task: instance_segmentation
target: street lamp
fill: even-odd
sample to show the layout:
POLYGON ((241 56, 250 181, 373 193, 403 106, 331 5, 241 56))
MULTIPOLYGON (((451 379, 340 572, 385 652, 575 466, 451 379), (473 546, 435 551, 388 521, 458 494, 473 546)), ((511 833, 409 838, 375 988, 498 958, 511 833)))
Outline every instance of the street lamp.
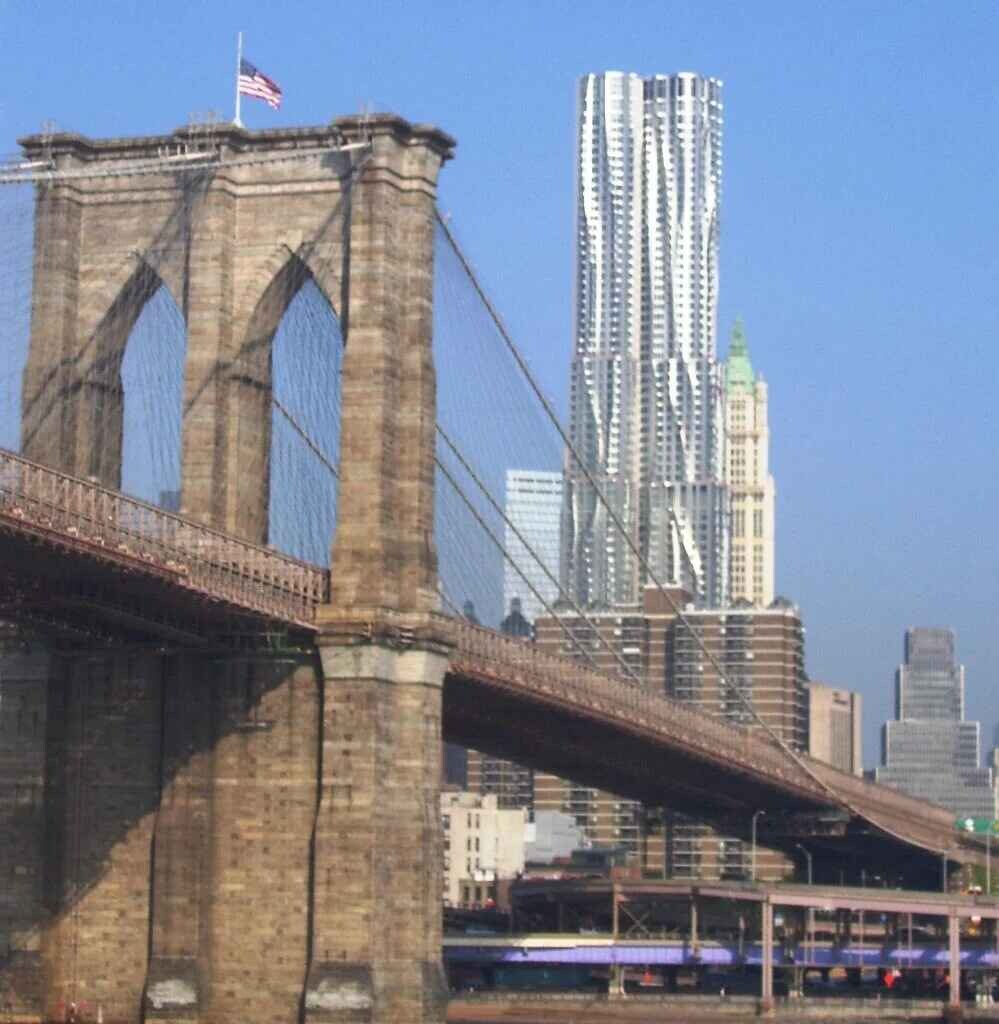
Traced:
POLYGON ((757 837, 757 821, 758 817, 765 814, 765 810, 758 810, 753 813, 751 821, 751 881, 755 883, 756 879, 756 859, 757 837))

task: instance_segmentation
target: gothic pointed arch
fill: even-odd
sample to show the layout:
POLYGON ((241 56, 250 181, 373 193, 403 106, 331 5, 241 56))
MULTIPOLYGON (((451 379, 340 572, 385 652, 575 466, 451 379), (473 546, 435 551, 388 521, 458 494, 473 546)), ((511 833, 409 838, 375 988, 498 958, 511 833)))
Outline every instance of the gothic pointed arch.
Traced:
POLYGON ((232 427, 229 447, 238 467, 235 483, 227 495, 227 519, 239 534, 257 543, 266 543, 270 538, 271 413, 274 387, 273 362, 274 341, 280 324, 292 303, 307 283, 313 283, 336 315, 336 308, 322 282, 339 287, 339 279, 301 250, 283 246, 272 254, 256 278, 258 291, 238 350, 229 368, 230 420, 232 427))
POLYGON ((87 306, 94 311, 89 328, 84 323, 81 334, 61 361, 49 371, 48 377, 32 387, 30 369, 25 376, 22 446, 26 453, 34 456, 36 447, 45 452, 45 446, 36 443, 36 434, 51 431, 52 416, 58 416, 58 450, 42 460, 68 471, 94 478, 106 486, 117 488, 121 485, 124 393, 121 371, 125 352, 134 327, 151 299, 166 284, 157 269, 143 257, 134 255, 108 272, 108 281, 101 292, 88 297, 87 306))

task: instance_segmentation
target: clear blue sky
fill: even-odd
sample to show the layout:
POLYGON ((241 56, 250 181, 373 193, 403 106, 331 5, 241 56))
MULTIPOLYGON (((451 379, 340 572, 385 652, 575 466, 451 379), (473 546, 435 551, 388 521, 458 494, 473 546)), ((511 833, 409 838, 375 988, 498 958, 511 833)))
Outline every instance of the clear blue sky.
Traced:
POLYGON ((553 396, 565 394, 570 341, 573 219, 574 80, 584 71, 618 69, 647 73, 693 70, 723 78, 726 104, 720 348, 736 315, 745 321, 754 361, 770 382, 773 467, 778 487, 778 589, 800 603, 808 628, 808 667, 813 677, 861 690, 866 701, 865 761, 875 762, 877 725, 890 713, 892 677, 907 624, 952 625, 968 672, 968 708, 989 740, 999 713, 999 455, 999 307, 996 48, 999 41, 999 6, 995 2, 675 3, 542 2, 248 3, 34 3, 0 0, 0 151, 50 118, 62 128, 100 136, 164 132, 211 108, 231 117, 235 32, 244 29, 247 56, 283 86, 287 102, 277 115, 261 103, 246 103, 245 121, 254 128, 317 122, 370 105, 439 124, 459 139, 457 160, 444 171, 441 196, 505 315, 553 396))

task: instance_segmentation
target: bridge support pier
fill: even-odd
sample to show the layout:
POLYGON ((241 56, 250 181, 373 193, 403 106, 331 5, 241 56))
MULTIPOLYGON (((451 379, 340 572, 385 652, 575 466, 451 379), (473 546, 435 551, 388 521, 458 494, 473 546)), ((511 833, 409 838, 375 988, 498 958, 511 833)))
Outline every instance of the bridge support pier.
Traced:
POLYGON ((45 827, 44 799, 47 690, 50 662, 46 653, 22 649, 17 632, 0 627, 0 678, 3 690, 0 700, 0 852, 0 878, 4 879, 0 908, 0 1019, 28 1017, 41 1013, 43 993, 40 947, 44 915, 42 857, 45 827))
POLYGON ((949 914, 948 919, 949 975, 950 980, 948 1002, 945 1013, 945 1021, 949 1024, 955 1024, 963 1019, 963 1009, 961 1003, 960 937, 960 920, 956 914, 949 914))
POLYGON ((441 937, 442 861, 439 801, 442 685, 447 662, 447 648, 429 632, 403 647, 386 635, 369 643, 336 629, 325 637, 321 647, 324 681, 321 793, 314 838, 312 905, 312 951, 304 1002, 307 1022, 373 1022, 385 1024, 443 1024, 446 1006, 446 989, 440 957, 441 937))
POLYGON ((210 886, 213 771, 213 686, 222 680, 173 658, 165 667, 162 733, 161 792, 153 839, 151 894, 150 957, 145 993, 145 1010, 159 1021, 197 1021, 208 997, 206 954, 209 945, 207 932, 210 886))

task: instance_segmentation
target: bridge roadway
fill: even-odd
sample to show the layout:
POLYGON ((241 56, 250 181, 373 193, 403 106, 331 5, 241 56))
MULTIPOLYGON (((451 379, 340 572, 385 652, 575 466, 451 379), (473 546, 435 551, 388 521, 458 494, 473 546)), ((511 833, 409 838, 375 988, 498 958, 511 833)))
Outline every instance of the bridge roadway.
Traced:
MULTIPOLYGON (((614 677, 537 650, 533 645, 454 619, 449 626, 454 645, 444 691, 445 738, 620 794, 715 820, 731 834, 746 835, 752 808, 782 813, 785 824, 767 842, 792 848, 795 840, 806 835, 832 855, 849 854, 895 864, 900 856, 921 861, 926 879, 941 856, 955 862, 984 862, 984 848, 974 836, 955 835, 950 813, 801 756, 794 758, 761 736, 614 677)), ((262 642, 308 647, 314 641, 316 610, 329 598, 329 572, 175 515, 82 478, 55 471, 0 448, 0 617, 43 629, 66 644, 166 643, 210 648, 262 642)), ((414 639, 400 624, 396 642, 406 645, 414 639)))

